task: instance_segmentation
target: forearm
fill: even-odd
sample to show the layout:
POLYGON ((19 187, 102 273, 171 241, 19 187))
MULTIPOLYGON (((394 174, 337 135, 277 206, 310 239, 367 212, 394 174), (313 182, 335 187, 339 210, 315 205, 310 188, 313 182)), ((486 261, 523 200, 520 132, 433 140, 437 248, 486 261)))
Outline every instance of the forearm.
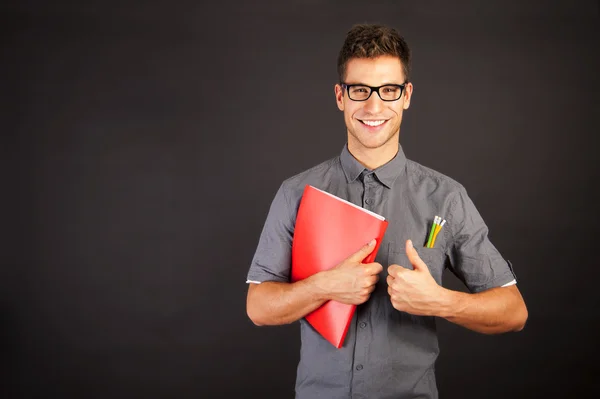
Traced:
POLYGON ((269 282, 264 282, 260 284, 253 284, 249 288, 247 300, 247 312, 250 319, 257 325, 279 325, 291 323, 300 319, 322 305, 328 299, 318 285, 318 280, 319 276, 314 275, 304 280, 293 283, 269 282))
POLYGON ((472 294, 444 289, 444 306, 438 315, 453 323, 457 324, 474 331, 487 334, 495 334, 512 331, 519 331, 523 329, 528 316, 527 310, 522 297, 516 286, 494 288, 480 293, 472 294))

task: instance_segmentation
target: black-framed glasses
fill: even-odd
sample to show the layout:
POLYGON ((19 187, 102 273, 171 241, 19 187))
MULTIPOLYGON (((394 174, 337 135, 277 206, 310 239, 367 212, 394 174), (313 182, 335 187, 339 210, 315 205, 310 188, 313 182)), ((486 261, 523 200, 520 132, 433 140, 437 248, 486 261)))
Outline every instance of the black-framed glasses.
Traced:
POLYGON ((350 99, 354 101, 365 101, 369 99, 373 92, 377 92, 381 100, 386 101, 396 101, 402 96, 405 86, 408 82, 400 85, 396 84, 388 84, 376 87, 373 87, 362 84, 351 84, 341 83, 341 85, 347 92, 350 99))

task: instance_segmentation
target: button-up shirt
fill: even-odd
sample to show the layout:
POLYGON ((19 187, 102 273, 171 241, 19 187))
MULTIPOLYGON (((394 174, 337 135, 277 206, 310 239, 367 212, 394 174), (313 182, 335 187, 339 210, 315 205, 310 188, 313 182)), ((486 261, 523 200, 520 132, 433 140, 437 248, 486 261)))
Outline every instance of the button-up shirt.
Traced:
POLYGON ((374 170, 367 169, 354 158, 345 145, 340 155, 284 181, 274 197, 247 276, 248 282, 257 283, 269 281, 290 282, 291 252, 296 214, 305 186, 311 185, 385 217, 389 224, 376 257, 384 268, 369 300, 357 307, 342 348, 337 349, 316 332, 305 319, 300 319, 301 339, 300 361, 297 368, 296 397, 300 399, 395 398, 437 398, 434 365, 439 352, 434 316, 414 316, 393 308, 387 290, 387 266, 396 264, 413 269, 405 252, 405 241, 410 239, 438 284, 442 285, 442 271, 447 267, 474 293, 514 283, 515 277, 511 264, 505 260, 489 240, 487 227, 462 185, 447 176, 407 159, 401 147, 394 159, 374 170), (435 215, 447 220, 437 237, 433 248, 425 247, 435 215))

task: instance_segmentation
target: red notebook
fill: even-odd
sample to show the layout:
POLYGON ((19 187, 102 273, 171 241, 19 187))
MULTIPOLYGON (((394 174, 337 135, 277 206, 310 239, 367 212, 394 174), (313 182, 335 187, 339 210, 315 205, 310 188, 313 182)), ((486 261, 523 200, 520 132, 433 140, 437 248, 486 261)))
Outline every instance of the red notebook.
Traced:
MULTIPOLYGON (((374 238, 377 241, 373 252, 364 259, 363 263, 373 263, 388 224, 383 217, 315 187, 307 185, 302 196, 297 214, 292 246, 292 261, 291 278, 292 282, 304 279, 318 272, 334 267, 374 238)), ((350 305, 331 300, 306 316, 306 320, 326 339, 338 349, 342 346, 357 305, 350 305)))

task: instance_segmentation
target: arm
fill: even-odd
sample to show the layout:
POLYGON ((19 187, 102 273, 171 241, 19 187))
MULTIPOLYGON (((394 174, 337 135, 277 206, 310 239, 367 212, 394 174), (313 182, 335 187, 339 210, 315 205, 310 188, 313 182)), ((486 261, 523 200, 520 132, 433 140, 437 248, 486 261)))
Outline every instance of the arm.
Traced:
POLYGON ((388 291, 393 306, 398 310, 417 315, 437 316, 477 332, 491 334, 522 330, 528 317, 527 309, 518 288, 514 285, 506 287, 499 287, 473 294, 454 291, 439 286, 430 273, 428 267, 421 259, 409 240, 406 245, 406 252, 409 260, 413 266, 413 270, 407 269, 397 265, 391 265, 388 269, 388 291))
POLYGON ((247 301, 247 313, 252 322, 258 326, 265 325, 277 325, 288 324, 300 319, 320 306, 325 302, 327 298, 319 288, 316 281, 319 278, 315 275, 303 280, 295 283, 267 282, 256 284, 251 283, 248 290, 247 301))
POLYGON ((528 317, 527 309, 517 286, 489 288, 488 281, 498 276, 507 275, 515 276, 509 263, 503 258, 488 238, 488 229, 483 219, 464 188, 455 193, 449 218, 451 219, 448 228, 452 234, 448 254, 450 258, 451 269, 465 284, 473 294, 444 290, 441 297, 445 299, 446 305, 438 315, 452 322, 478 332, 490 334, 522 330, 528 317))
POLYGON ((375 240, 372 240, 337 266, 327 271, 320 272, 303 280, 294 283, 274 282, 270 281, 259 284, 250 284, 247 299, 247 313, 250 319, 257 325, 275 325, 288 324, 300 319, 320 306, 327 300, 334 300, 349 304, 360 304, 368 300, 378 280, 378 275, 382 270, 382 266, 378 263, 362 264, 362 260, 372 252, 375 247, 375 240))
POLYGON ((528 316, 528 312, 523 299, 516 285, 494 288, 478 293, 471 294, 444 289, 443 301, 446 305, 441 307, 436 316, 443 317, 449 321, 474 331, 486 334, 494 334, 512 331, 521 331, 524 327, 528 316))

